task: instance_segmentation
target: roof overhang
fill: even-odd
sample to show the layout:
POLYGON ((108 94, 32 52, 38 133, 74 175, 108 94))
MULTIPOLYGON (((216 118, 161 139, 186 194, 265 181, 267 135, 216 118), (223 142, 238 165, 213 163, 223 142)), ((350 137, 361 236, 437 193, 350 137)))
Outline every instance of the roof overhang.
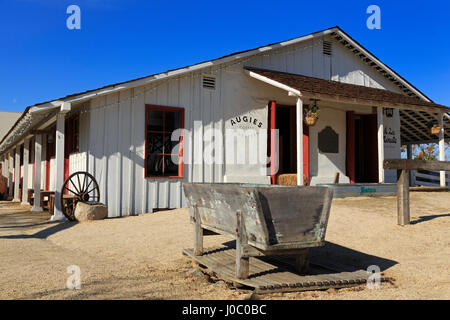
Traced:
POLYGON ((351 84, 327 80, 300 75, 270 70, 246 67, 245 72, 250 76, 266 83, 288 91, 301 93, 310 97, 325 100, 330 100, 349 104, 353 104, 391 108, 440 113, 445 113, 450 112, 450 108, 448 107, 386 90, 351 84))

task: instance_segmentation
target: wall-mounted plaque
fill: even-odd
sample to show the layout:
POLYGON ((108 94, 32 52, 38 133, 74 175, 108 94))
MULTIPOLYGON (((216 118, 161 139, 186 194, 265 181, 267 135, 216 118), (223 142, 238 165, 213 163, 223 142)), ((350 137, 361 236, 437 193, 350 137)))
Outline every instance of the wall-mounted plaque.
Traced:
POLYGON ((330 126, 326 126, 323 130, 318 133, 318 147, 320 152, 323 153, 339 153, 339 136, 330 126))

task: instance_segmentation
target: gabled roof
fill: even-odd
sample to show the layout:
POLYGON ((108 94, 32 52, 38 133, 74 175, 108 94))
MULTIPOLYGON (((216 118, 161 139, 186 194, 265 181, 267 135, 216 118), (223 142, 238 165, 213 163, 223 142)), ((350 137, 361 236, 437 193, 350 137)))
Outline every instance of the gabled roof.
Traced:
POLYGON ((386 65, 381 62, 380 60, 342 30, 338 25, 334 27, 284 41, 269 44, 255 48, 233 53, 214 59, 187 66, 158 73, 126 81, 104 86, 96 89, 88 90, 83 92, 71 94, 61 98, 44 102, 38 103, 32 106, 40 106, 51 102, 71 100, 77 100, 93 93, 97 95, 104 93, 109 93, 115 89, 123 90, 130 87, 139 86, 153 81, 194 71, 239 59, 264 52, 277 49, 325 35, 330 35, 360 57, 364 61, 384 75, 394 83, 398 83, 399 87, 403 89, 410 94, 418 96, 427 101, 432 101, 427 96, 416 88, 410 83, 386 65))

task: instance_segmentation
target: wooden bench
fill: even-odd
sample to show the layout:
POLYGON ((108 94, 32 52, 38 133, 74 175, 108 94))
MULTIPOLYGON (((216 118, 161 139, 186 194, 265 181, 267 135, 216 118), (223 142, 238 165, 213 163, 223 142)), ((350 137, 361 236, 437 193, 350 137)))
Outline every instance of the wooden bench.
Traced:
MULTIPOLYGON (((75 199, 78 199, 78 197, 73 195, 63 195, 63 198, 64 206, 68 206, 66 205, 72 206, 72 210, 75 210, 75 199)), ((49 213, 52 215, 54 215, 55 198, 55 194, 53 191, 53 193, 49 195, 49 213)))

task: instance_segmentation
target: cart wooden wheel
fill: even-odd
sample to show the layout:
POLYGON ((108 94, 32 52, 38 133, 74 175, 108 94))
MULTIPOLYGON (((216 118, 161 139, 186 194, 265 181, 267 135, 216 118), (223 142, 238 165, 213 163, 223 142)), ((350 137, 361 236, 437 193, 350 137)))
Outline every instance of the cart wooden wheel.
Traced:
POLYGON ((99 187, 97 182, 95 178, 90 174, 86 172, 75 172, 67 178, 62 187, 61 192, 61 200, 60 198, 62 212, 67 219, 71 221, 75 220, 75 207, 78 201, 85 202, 93 201, 97 202, 100 200, 100 196, 99 187))

